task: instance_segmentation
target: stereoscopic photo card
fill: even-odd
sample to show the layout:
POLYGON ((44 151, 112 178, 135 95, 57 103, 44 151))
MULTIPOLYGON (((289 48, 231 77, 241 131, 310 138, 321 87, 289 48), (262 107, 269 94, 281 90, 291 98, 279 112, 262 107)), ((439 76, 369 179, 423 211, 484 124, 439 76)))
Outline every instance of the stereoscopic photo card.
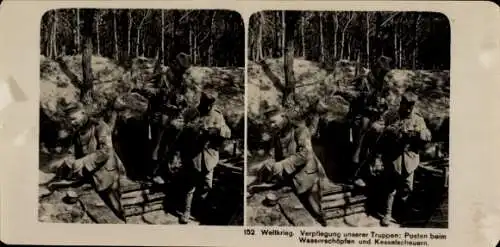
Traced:
POLYGON ((450 22, 444 14, 429 12, 406 12, 262 11, 252 15, 249 22, 248 105, 248 170, 249 184, 250 196, 247 202, 247 216, 249 225, 286 226, 390 226, 428 228, 448 228, 449 134, 450 70, 450 22), (273 207, 265 206, 266 203, 278 205, 273 207))
POLYGON ((38 217, 41 222, 92 223, 234 225, 243 225, 243 171, 244 37, 243 20, 238 12, 223 10, 116 9, 91 9, 69 8, 50 10, 43 15, 41 24, 40 55, 40 193, 38 217))
POLYGON ((8 244, 182 246, 445 246, 495 246, 500 238, 500 192, 496 183, 499 115, 495 109, 499 89, 500 34, 496 25, 500 19, 498 6, 489 2, 305 1, 113 1, 4 1, 0 6, 0 103, 0 145, 2 157, 0 223, 1 241, 8 244))

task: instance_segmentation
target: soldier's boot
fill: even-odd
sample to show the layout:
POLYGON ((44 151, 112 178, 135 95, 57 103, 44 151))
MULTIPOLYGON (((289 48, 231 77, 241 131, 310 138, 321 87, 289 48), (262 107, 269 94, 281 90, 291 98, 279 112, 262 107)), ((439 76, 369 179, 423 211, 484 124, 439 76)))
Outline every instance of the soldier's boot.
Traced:
POLYGON ((358 187, 362 187, 360 188, 366 187, 366 185, 365 181, 361 178, 357 178, 354 182, 354 185, 358 187))
POLYGON ((394 220, 392 216, 393 206, 396 192, 394 191, 395 192, 391 192, 388 196, 385 207, 385 214, 382 219, 380 223, 382 227, 388 227, 394 220))
POLYGON ((182 224, 188 224, 191 216, 191 208, 194 195, 193 191, 189 191, 187 195, 186 196, 184 212, 182 212, 179 218, 179 223, 182 224))
POLYGON ((151 175, 150 174, 149 179, 153 180, 152 181, 152 182, 158 185, 164 185, 165 183, 164 179, 161 177, 160 170, 160 162, 157 160, 153 160, 153 166, 154 168, 151 175))

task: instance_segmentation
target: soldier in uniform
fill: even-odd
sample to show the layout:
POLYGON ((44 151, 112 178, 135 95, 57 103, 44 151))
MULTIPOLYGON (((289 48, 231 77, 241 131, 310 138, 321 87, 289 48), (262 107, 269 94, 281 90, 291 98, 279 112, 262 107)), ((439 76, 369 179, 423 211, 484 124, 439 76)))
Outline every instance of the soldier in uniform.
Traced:
POLYGON ((376 150, 378 163, 383 164, 383 171, 384 185, 385 202, 383 216, 381 223, 382 226, 388 226, 393 219, 391 215, 396 194, 398 194, 403 203, 406 202, 413 188, 413 182, 414 172, 420 161, 419 153, 427 142, 431 141, 431 133, 427 127, 425 121, 414 108, 414 106, 418 98, 414 93, 409 92, 405 92, 402 97, 400 104, 399 109, 385 112, 380 119, 373 123, 372 129, 382 134, 382 136, 376 150))
POLYGON ((185 186, 185 200, 184 209, 178 221, 182 224, 187 224, 191 214, 191 207, 195 191, 199 190, 201 198, 205 200, 212 187, 213 174, 215 166, 219 163, 219 150, 224 140, 231 137, 231 132, 219 108, 214 106, 217 96, 216 92, 209 93, 204 91, 201 95, 199 104, 197 108, 194 112, 186 111, 185 117, 186 121, 181 137, 175 146, 180 149, 180 154, 182 162, 184 174, 186 175, 185 186))
POLYGON ((305 207, 321 225, 326 226, 326 222, 323 216, 321 205, 322 196, 321 191, 321 183, 325 177, 323 168, 319 160, 314 153, 311 141, 311 133, 305 121, 296 121, 292 114, 288 114, 279 107, 268 109, 265 114, 270 120, 270 125, 274 132, 273 138, 274 154, 275 162, 267 162, 259 171, 259 177, 267 177, 266 180, 276 180, 280 183, 290 184, 294 189, 300 200, 305 207))
MULTIPOLYGON (((383 112, 387 110, 387 103, 384 96, 384 78, 391 69, 390 67, 391 59, 382 55, 374 65, 372 69, 367 75, 356 80, 357 95, 350 94, 345 92, 337 92, 350 102, 350 108, 347 116, 347 120, 351 125, 351 140, 353 144, 353 152, 351 160, 353 167, 359 169, 360 164, 369 159, 368 155, 371 142, 365 138, 371 124, 378 119, 383 112)), ((367 186, 362 178, 367 175, 364 168, 358 177, 355 173, 354 184, 361 187, 367 186)))
POLYGON ((172 62, 170 67, 164 74, 157 66, 152 83, 146 83, 140 91, 143 94, 149 99, 149 107, 148 111, 150 128, 149 135, 151 142, 151 160, 153 168, 154 182, 158 184, 165 184, 161 176, 163 171, 163 167, 160 163, 165 161, 168 148, 178 134, 178 131, 172 131, 172 129, 178 130, 182 128, 182 111, 187 108, 189 102, 185 95, 186 87, 183 82, 183 76, 185 72, 190 66, 190 57, 184 53, 179 53, 172 62))
POLYGON ((58 175, 62 178, 79 180, 88 179, 92 184, 103 200, 113 211, 117 216, 124 220, 123 209, 120 200, 120 178, 125 172, 121 161, 114 151, 112 143, 111 131, 107 124, 101 120, 95 120, 89 117, 84 107, 80 104, 69 104, 65 110, 66 113, 69 118, 69 124, 73 129, 71 138, 73 146, 74 157, 71 155, 64 159, 62 163, 57 170, 58 175))

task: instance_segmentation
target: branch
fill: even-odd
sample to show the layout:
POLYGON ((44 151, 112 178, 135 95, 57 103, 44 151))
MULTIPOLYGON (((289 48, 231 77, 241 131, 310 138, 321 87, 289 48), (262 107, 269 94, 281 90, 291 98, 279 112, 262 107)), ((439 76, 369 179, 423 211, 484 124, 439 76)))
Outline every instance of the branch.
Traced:
POLYGON ((69 68, 62 58, 63 57, 60 57, 56 59, 56 61, 60 67, 61 71, 69 78, 71 82, 75 87, 80 88, 82 84, 82 83, 78 78, 69 68))
POLYGON ((350 17, 350 18, 344 27, 343 32, 345 32, 349 26, 351 21, 354 19, 355 14, 352 14, 350 17))
POLYGON ((282 92, 286 89, 279 78, 275 75, 269 67, 269 65, 263 60, 259 62, 264 72, 269 78, 275 87, 282 92))
POLYGON ((395 17, 401 13, 398 13, 400 12, 396 13, 391 16, 384 21, 380 26, 381 27, 385 26, 385 25, 395 17))

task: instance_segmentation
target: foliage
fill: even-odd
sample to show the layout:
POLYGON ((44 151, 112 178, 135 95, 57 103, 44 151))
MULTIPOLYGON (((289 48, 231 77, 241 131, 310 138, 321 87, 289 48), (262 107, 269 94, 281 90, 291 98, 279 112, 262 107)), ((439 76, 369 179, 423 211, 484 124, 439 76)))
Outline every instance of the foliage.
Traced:
MULTIPOLYGON (((147 57, 151 58, 159 56, 167 64, 179 52, 184 52, 192 55, 194 64, 202 66, 214 66, 227 67, 231 66, 244 67, 244 45, 245 41, 243 20, 237 12, 222 10, 166 10, 144 9, 95 9, 93 35, 92 39, 94 55, 117 59, 123 62, 135 57, 147 57)), ((85 9, 59 9, 46 12, 42 18, 41 25, 41 53, 48 57, 56 57, 60 55, 72 55, 81 53, 83 37, 81 33, 85 22, 83 14, 85 9)))
MULTIPOLYGON (((351 60, 358 60, 367 68, 380 54, 394 58, 394 67, 402 69, 438 69, 445 70, 449 69, 450 59, 450 28, 448 19, 443 14, 422 12, 318 12, 309 11, 301 13, 301 17, 295 28, 295 57, 302 57, 308 60, 321 62, 328 66, 333 66, 336 61, 344 59, 351 60)), ((249 32, 249 60, 258 61, 264 58, 275 58, 283 56, 283 11, 263 11, 253 14, 250 19, 249 32)))

